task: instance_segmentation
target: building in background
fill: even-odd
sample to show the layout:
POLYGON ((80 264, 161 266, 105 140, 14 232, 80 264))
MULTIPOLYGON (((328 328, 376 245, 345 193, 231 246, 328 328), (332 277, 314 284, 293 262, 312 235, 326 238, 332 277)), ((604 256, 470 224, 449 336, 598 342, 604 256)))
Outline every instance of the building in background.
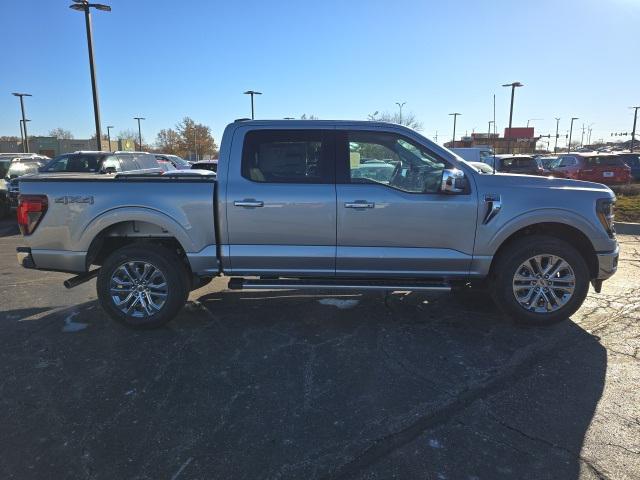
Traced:
MULTIPOLYGON (((511 153, 517 154, 534 153, 536 150, 536 144, 540 138, 535 136, 533 127, 514 127, 513 129, 505 128, 504 136, 500 137, 498 134, 474 133, 470 136, 465 136, 460 139, 455 141, 456 148, 485 147, 491 147, 496 154, 500 154, 509 153, 509 144, 511 141, 511 153)), ((451 141, 444 144, 445 147, 450 148, 453 146, 451 141)))
MULTIPOLYGON (((81 150, 97 150, 97 144, 96 139, 59 139, 55 137, 33 136, 35 137, 29 137, 29 152, 48 156, 52 158, 60 154, 81 150)), ((112 140, 109 151, 133 151, 135 147, 134 139, 123 139, 121 140, 112 140)), ((5 153, 23 153, 22 141, 18 141, 4 140, 0 142, 0 152, 5 153)), ((103 140, 103 147, 107 147, 107 142, 103 140)))

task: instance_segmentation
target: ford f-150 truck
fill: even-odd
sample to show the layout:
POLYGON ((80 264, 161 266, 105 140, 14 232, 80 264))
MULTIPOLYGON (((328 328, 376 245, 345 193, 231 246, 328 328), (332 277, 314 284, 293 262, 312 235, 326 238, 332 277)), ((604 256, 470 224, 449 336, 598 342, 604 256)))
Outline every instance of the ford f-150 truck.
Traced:
POLYGON ((578 309, 586 297, 590 281, 598 292, 603 281, 616 272, 619 250, 613 226, 614 194, 605 185, 564 179, 508 174, 483 174, 450 151, 399 125, 371 121, 237 121, 227 126, 222 139, 217 174, 201 175, 194 171, 104 176, 40 174, 23 180, 17 219, 26 244, 18 249, 18 260, 26 268, 71 272, 78 275, 64 282, 68 288, 97 276, 97 295, 104 310, 113 318, 135 328, 157 327, 174 317, 185 303, 190 291, 220 275, 230 276, 230 289, 282 289, 319 288, 446 291, 463 285, 484 284, 498 306, 513 319, 536 324, 565 320, 578 309))

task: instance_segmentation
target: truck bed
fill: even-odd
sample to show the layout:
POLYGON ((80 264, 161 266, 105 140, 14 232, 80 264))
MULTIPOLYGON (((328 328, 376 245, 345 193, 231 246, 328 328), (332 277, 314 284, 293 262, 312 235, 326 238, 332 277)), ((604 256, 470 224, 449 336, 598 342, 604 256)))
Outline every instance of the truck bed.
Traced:
POLYGON ((111 236, 120 238, 141 237, 175 239, 191 264, 193 272, 217 272, 214 198, 216 190, 215 176, 168 176, 144 174, 130 175, 118 175, 66 174, 39 174, 21 180, 21 195, 46 195, 48 208, 33 234, 24 237, 36 268, 75 272, 85 272, 89 268, 97 242, 103 242, 111 236))

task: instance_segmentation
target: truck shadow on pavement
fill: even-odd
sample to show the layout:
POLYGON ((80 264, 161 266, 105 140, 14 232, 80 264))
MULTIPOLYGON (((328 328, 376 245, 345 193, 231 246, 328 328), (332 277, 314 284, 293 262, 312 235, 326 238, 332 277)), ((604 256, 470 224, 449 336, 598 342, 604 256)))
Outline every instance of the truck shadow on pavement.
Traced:
POLYGON ((111 323, 93 301, 18 327, 25 332, 5 348, 0 389, 0 448, 20 453, 0 459, 0 476, 39 478, 90 476, 97 478, 250 478, 551 478, 574 479, 587 472, 597 477, 599 467, 581 458, 581 447, 605 383, 606 352, 597 339, 570 321, 547 328, 521 328, 504 321, 482 296, 462 299, 424 294, 331 294, 301 291, 272 292, 226 291, 196 295, 175 321, 159 331, 137 332, 111 323), (66 334, 63 327, 73 312, 73 320, 88 327, 66 334))

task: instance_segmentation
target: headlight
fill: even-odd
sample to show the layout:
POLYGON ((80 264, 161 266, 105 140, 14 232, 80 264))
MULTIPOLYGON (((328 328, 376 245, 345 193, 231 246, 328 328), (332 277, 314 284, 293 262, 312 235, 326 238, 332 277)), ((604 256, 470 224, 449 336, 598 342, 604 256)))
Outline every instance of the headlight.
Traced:
POLYGON ((615 237, 614 220, 614 213, 615 199, 609 198, 603 198, 597 200, 596 205, 596 212, 599 219, 603 227, 611 238, 615 237))

